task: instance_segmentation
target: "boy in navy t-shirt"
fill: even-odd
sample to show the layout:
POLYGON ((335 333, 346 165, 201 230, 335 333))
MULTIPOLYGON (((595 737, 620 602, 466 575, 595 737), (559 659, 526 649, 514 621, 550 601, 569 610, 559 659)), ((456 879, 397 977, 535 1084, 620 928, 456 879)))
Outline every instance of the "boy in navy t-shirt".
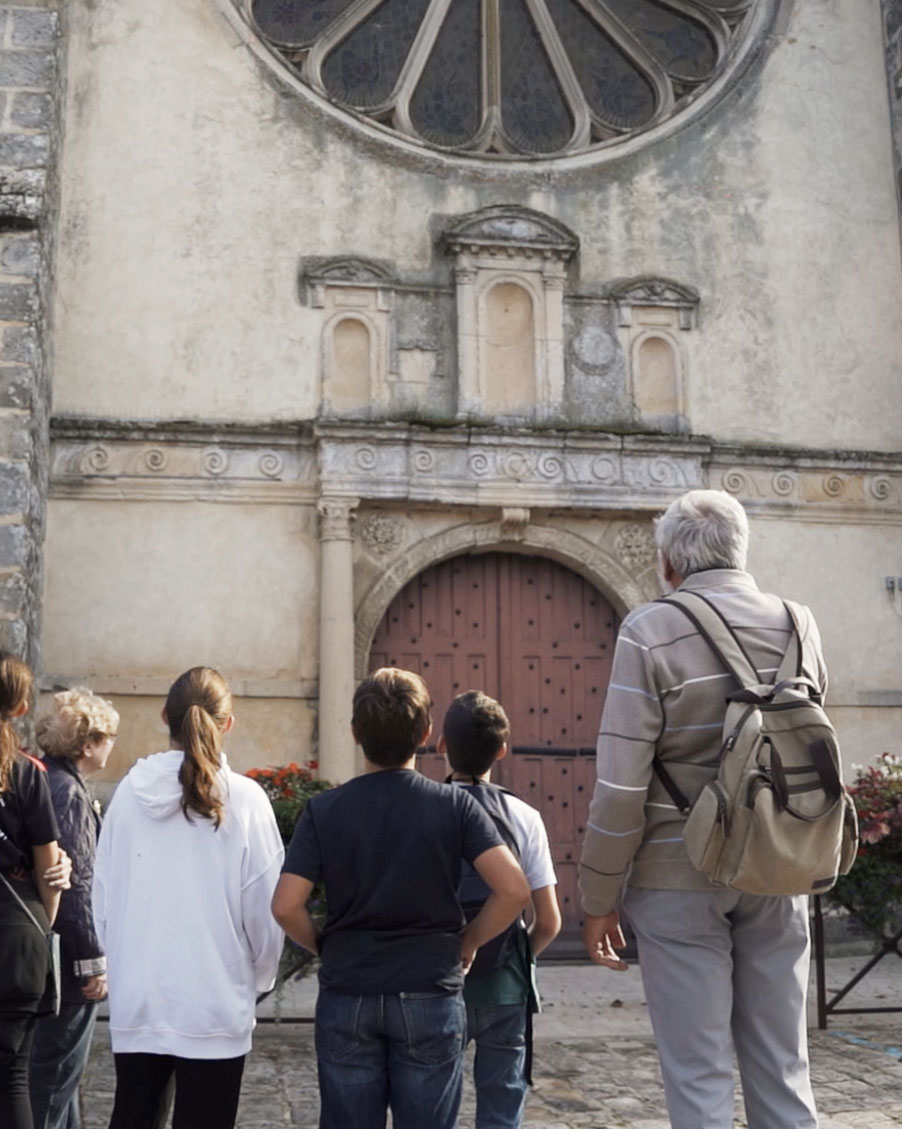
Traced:
POLYGON ((367 760, 364 774, 311 800, 298 823, 272 903, 275 916, 294 942, 322 956, 315 1028, 323 1129, 384 1129, 386 1109, 391 1107, 395 1129, 453 1129, 457 1126, 466 1020, 460 988, 478 947, 505 929, 529 901, 529 889, 523 873, 489 817, 465 790, 429 781, 415 770, 416 749, 431 735, 430 694, 417 674, 385 667, 362 681, 353 698, 352 730, 367 760), (466 928, 457 893, 463 859, 472 864, 492 891, 480 913, 466 928), (328 912, 321 936, 305 907, 315 883, 324 882, 328 912))

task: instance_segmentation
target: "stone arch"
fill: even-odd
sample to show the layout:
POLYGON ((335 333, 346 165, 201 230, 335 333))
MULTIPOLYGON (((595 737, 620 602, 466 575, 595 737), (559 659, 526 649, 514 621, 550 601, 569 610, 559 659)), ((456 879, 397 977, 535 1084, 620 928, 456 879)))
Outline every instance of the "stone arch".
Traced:
POLYGON ((644 590, 623 564, 595 543, 571 531, 537 524, 528 524, 515 541, 504 535, 498 522, 456 526, 407 548, 404 553, 385 569, 357 602, 355 614, 355 677, 360 679, 366 676, 366 666, 373 638, 392 600, 408 582, 425 569, 446 559, 472 551, 495 551, 536 554, 555 560, 587 579, 608 599, 620 617, 639 604, 653 598, 658 593, 644 590))

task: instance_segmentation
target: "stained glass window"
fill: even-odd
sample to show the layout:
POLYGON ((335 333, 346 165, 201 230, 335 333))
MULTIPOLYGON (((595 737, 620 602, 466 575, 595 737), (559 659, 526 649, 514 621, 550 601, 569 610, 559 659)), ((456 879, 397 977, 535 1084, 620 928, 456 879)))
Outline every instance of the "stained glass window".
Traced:
POLYGON ((356 112, 427 147, 482 156, 539 158, 589 150, 655 126, 683 108, 722 73, 755 8, 768 0, 241 0, 257 33, 307 84, 332 103, 356 112))

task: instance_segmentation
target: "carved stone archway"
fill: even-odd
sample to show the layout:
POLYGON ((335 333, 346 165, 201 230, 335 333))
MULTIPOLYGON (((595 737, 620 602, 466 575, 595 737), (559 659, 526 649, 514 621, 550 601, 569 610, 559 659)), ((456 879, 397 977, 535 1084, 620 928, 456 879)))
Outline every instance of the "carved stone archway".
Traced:
POLYGON ((594 542, 572 531, 547 525, 525 524, 511 534, 502 521, 458 525, 406 548, 404 554, 387 567, 358 601, 355 613, 355 677, 360 679, 366 676, 368 657, 374 635, 393 599, 401 589, 421 571, 448 558, 470 552, 493 551, 531 553, 555 560, 583 576, 607 598, 621 617, 638 604, 654 598, 657 593, 640 584, 621 562, 594 542))

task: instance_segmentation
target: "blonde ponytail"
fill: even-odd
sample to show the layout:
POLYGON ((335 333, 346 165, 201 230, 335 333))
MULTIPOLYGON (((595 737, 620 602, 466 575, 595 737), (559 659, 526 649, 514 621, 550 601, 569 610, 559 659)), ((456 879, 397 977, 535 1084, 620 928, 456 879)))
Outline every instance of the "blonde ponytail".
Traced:
POLYGON ((184 756, 179 776, 183 791, 181 806, 186 818, 190 821, 192 813, 213 821, 216 828, 221 825, 225 812, 224 801, 218 790, 217 777, 221 760, 222 736, 232 714, 232 698, 228 686, 222 676, 212 668, 195 667, 181 675, 170 689, 165 708, 171 736, 181 744, 184 756))
POLYGON ((30 670, 24 662, 7 652, 0 650, 0 795, 9 789, 13 765, 19 746, 19 739, 9 717, 23 705, 27 704, 31 693, 33 678, 30 670))

